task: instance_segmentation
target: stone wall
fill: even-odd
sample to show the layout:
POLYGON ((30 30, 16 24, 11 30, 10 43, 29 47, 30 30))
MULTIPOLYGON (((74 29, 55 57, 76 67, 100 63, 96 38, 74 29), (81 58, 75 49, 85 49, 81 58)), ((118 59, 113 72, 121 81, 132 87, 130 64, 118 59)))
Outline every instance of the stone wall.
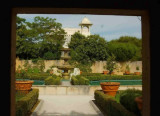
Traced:
MULTIPOLYGON (((130 68, 130 72, 132 73, 136 72, 136 67, 139 66, 139 72, 142 72, 142 61, 135 61, 133 62, 130 61, 126 62, 120 62, 116 63, 117 65, 117 70, 114 70, 115 73, 118 73, 125 72, 126 66, 128 64, 130 68)), ((95 73, 101 73, 105 70, 107 69, 102 68, 106 65, 106 61, 97 61, 92 65, 91 69, 92 67, 92 72, 95 73)))
MULTIPOLYGON (((116 63, 117 65, 117 70, 114 70, 115 74, 121 74, 119 75, 123 74, 124 70, 125 72, 126 66, 128 64, 130 68, 130 72, 132 73, 136 72, 136 67, 139 66, 139 72, 142 72, 142 61, 136 61, 132 62, 131 61, 127 62, 120 62, 116 63)), ((103 73, 104 70, 107 70, 105 69, 104 68, 105 64, 106 66, 106 61, 97 61, 92 65, 91 70, 92 68, 92 73, 103 73)), ((50 67, 54 65, 55 66, 62 65, 64 64, 64 60, 44 60, 45 66, 44 72, 45 71, 50 68, 50 67)), ((25 64, 25 60, 22 60, 16 59, 16 70, 18 67, 19 66, 23 67, 21 68, 25 67, 23 65, 25 64)), ((28 63, 32 65, 30 66, 34 66, 35 64, 31 62, 33 61, 29 60, 28 59, 28 63)))

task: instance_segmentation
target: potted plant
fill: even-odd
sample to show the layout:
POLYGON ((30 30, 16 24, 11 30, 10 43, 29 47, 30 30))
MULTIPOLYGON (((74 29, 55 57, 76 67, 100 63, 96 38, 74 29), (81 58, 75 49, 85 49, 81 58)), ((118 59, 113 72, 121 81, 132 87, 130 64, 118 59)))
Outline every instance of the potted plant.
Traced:
POLYGON ((135 75, 140 75, 139 68, 139 66, 136 66, 136 70, 135 75))
POLYGON ((107 75, 108 71, 106 70, 104 70, 103 73, 105 75, 107 75))
POLYGON ((15 83, 15 87, 16 91, 19 91, 23 93, 27 93, 31 90, 32 84, 34 81, 26 80, 25 79, 27 75, 26 71, 23 69, 19 70, 19 68, 17 72, 16 70, 16 79, 17 77, 22 80, 16 80, 15 83))
MULTIPOLYGON (((120 83, 118 82, 112 82, 108 81, 110 82, 101 82, 100 84, 102 89, 105 94, 109 95, 114 97, 116 94, 120 85, 120 83)), ((115 61, 115 57, 112 53, 112 55, 108 57, 106 67, 109 72, 110 76, 111 75, 113 71, 116 67, 116 63, 113 61, 115 61)))
POLYGON ((128 75, 130 74, 130 68, 128 63, 126 66, 125 74, 128 75))

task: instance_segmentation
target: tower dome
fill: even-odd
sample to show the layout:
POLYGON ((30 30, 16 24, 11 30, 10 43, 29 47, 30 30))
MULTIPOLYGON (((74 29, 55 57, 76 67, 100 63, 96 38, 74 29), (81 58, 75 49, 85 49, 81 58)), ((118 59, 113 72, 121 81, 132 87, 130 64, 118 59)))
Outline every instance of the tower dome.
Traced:
POLYGON ((93 25, 88 18, 84 17, 80 24, 79 25, 79 26, 86 25, 91 25, 89 26, 93 25))
POLYGON ((88 28, 88 32, 90 36, 90 27, 93 25, 88 18, 84 17, 80 24, 78 25, 81 26, 81 34, 85 33, 83 32, 83 28, 86 27, 88 28))

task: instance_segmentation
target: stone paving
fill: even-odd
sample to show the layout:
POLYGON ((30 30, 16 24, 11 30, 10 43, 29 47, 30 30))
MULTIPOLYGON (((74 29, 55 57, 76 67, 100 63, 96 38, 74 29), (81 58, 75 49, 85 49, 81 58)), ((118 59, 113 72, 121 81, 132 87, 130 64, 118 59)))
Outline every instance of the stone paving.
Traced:
POLYGON ((39 98, 41 100, 43 100, 43 102, 41 106, 37 112, 36 111, 37 115, 35 116, 99 116, 99 115, 90 103, 91 100, 94 100, 94 98, 93 96, 85 95, 40 95, 39 98))

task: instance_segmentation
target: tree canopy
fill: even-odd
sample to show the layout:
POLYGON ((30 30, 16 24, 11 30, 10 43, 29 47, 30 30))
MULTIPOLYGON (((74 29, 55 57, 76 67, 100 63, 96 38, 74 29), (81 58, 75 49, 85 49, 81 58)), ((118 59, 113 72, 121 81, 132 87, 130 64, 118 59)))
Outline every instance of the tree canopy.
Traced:
POLYGON ((83 64, 92 63, 96 61, 105 60, 107 59, 108 55, 107 48, 107 44, 106 40, 98 35, 91 35, 87 37, 86 37, 81 34, 77 32, 78 33, 76 33, 72 36, 71 41, 69 45, 69 46, 71 49, 71 54, 72 60, 74 60, 83 64))
MULTIPOLYGON (((58 60, 60 59, 61 53, 60 48, 61 50, 63 43, 64 45, 64 38, 65 32, 62 28, 62 24, 57 22, 56 23, 56 19, 40 17, 39 16, 35 17, 33 22, 27 22, 26 19, 17 16, 16 26, 16 56, 17 56, 21 59, 37 59, 54 60, 58 60)), ((71 38, 71 42, 69 43, 69 47, 71 50, 70 54, 72 58, 71 62, 77 62, 83 64, 81 65, 86 65, 86 64, 90 65, 96 61, 106 61, 108 57, 114 55, 116 61, 142 60, 140 59, 142 59, 141 49, 142 51, 142 39, 134 37, 128 36, 122 36, 118 39, 112 40, 108 42, 102 37, 98 35, 91 35, 86 37, 78 32, 76 32, 71 38)))
POLYGON ((63 29, 62 28, 62 24, 56 22, 56 19, 54 19, 46 17, 47 18, 36 16, 38 17, 35 17, 33 22, 26 22, 26 20, 17 16, 17 20, 16 41, 16 54, 19 58, 24 59, 30 59, 41 58, 48 59, 46 54, 50 51, 53 55, 52 60, 56 60, 60 59, 61 52, 60 51, 60 47, 61 49, 64 42, 64 35, 65 33, 63 29))
POLYGON ((121 36, 120 38, 115 40, 111 40, 109 43, 109 55, 111 55, 113 53, 116 57, 116 61, 127 61, 131 60, 133 61, 138 60, 142 60, 142 39, 136 38, 137 37, 125 36, 121 36))

